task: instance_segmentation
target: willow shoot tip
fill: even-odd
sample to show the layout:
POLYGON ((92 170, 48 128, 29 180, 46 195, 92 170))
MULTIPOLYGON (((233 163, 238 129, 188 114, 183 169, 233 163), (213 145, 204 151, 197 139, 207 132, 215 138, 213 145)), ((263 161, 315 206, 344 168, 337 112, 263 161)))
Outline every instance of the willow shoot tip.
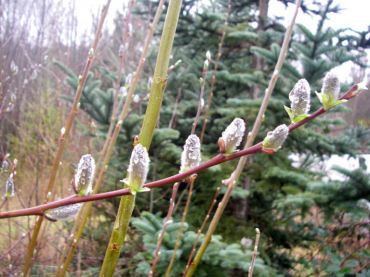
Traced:
POLYGON ((148 189, 142 187, 145 182, 149 169, 149 165, 150 161, 147 150, 144 146, 140 144, 136 144, 132 152, 129 165, 127 172, 128 172, 128 178, 126 182, 132 194, 136 194, 136 192, 148 191, 148 189))
POLYGON ((286 110, 290 118, 292 123, 296 123, 302 120, 308 116, 308 113, 310 109, 310 97, 311 89, 309 83, 304 79, 300 79, 295 85, 292 90, 289 94, 289 99, 291 102, 291 107, 289 108, 285 106, 285 110, 286 110))
POLYGON ((227 154, 230 154, 235 151, 238 146, 239 146, 243 138, 245 131, 245 123, 243 119, 239 118, 235 118, 232 122, 225 130, 222 134, 222 136, 219 141, 220 148, 221 152, 223 152, 227 154))
POLYGON ((287 138, 289 133, 289 129, 287 125, 283 124, 277 127, 272 131, 268 132, 265 138, 262 143, 262 150, 266 153, 271 154, 276 152, 280 149, 287 138))
POLYGON ((73 187, 76 193, 80 195, 86 195, 90 194, 93 190, 92 185, 95 173, 95 161, 91 154, 87 154, 82 156, 79 162, 75 176, 74 175, 73 187))
POLYGON ((201 146, 200 141, 197 135, 193 134, 192 134, 190 135, 189 135, 185 143, 183 151, 181 157, 181 164, 180 173, 184 172, 190 169, 199 165, 201 160, 201 151, 200 153, 201 146))
POLYGON ((340 91, 340 83, 339 79, 337 75, 331 71, 325 75, 322 86, 321 93, 315 92, 323 106, 326 111, 338 105, 347 101, 346 99, 338 100, 338 99, 340 91))

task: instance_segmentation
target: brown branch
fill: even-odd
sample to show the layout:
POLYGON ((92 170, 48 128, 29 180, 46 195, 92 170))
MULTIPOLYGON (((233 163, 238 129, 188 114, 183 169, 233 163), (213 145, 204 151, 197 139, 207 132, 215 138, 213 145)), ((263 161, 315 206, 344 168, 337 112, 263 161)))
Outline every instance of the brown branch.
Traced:
MULTIPOLYGON (((4 218, 35 215, 43 215, 46 210, 77 203, 96 201, 131 194, 129 188, 84 196, 72 195, 65 198, 34 207, 12 211, 4 212, 0 212, 0 219, 4 218)), ((223 154, 219 154, 207 161, 187 171, 159 180, 151 182, 145 184, 144 187, 151 188, 162 187, 166 185, 181 181, 194 174, 198 173, 216 165, 239 158, 245 156, 258 153, 262 151, 262 141, 252 146, 226 156, 223 154)), ((300 122, 288 125, 290 133, 291 132, 318 117, 326 112, 322 107, 300 122)), ((358 91, 358 86, 354 85, 351 89, 344 94, 339 100, 348 100, 358 95, 354 92, 358 91)))

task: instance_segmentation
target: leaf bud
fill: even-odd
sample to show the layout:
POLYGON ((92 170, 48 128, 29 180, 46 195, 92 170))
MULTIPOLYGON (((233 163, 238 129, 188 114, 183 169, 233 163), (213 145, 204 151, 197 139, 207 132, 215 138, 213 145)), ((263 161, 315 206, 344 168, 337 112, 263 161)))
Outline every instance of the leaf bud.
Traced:
POLYGON ((150 161, 146 148, 140 144, 137 144, 134 148, 132 152, 128 169, 128 179, 127 183, 132 193, 134 194, 139 191, 142 191, 142 187, 146 180, 149 169, 149 165, 150 161))
POLYGON ((339 94, 340 90, 340 82, 338 76, 332 72, 328 72, 325 76, 324 78, 322 87, 321 92, 334 100, 338 99, 339 94))
POLYGON ((245 130, 245 121, 239 118, 235 118, 232 122, 225 130, 222 134, 222 138, 224 145, 224 153, 229 154, 235 151, 235 150, 240 144, 243 138, 245 130))
POLYGON ((275 152, 279 150, 280 149, 287 138, 289 133, 289 128, 284 124, 277 126, 273 131, 268 132, 267 135, 263 141, 262 146, 263 151, 270 153, 271 152, 275 152))
POLYGON ((311 92, 310 86, 306 79, 300 79, 295 85, 291 92, 289 94, 289 99, 291 102, 291 110, 294 117, 299 116, 308 113, 310 108, 310 90, 311 92))
POLYGON ((75 192, 79 194, 80 195, 86 195, 90 194, 93 190, 92 185, 94 177, 95 171, 95 161, 93 157, 89 154, 87 154, 82 156, 79 162, 76 173, 75 174, 73 184, 75 192))
POLYGON ((82 206, 82 204, 80 203, 75 203, 77 204, 73 204, 56 208, 45 211, 44 215, 47 219, 51 221, 66 220, 74 218, 77 214, 82 206))

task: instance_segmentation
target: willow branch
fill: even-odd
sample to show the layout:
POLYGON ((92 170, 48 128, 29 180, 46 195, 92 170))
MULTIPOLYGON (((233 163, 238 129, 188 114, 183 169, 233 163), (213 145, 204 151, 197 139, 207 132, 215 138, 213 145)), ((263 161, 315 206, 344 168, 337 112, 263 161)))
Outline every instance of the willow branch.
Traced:
POLYGON ((189 208, 192 194, 193 190, 194 183, 196 179, 196 175, 192 175, 189 179, 189 184, 188 195, 180 223, 180 227, 177 236, 174 249, 168 266, 165 275, 166 277, 170 277, 172 269, 173 266, 175 261, 176 255, 176 253, 180 246, 182 235, 183 237, 183 230, 186 218, 189 208))
MULTIPOLYGON (((84 196, 72 195, 65 198, 44 204, 29 208, 5 212, 0 212, 0 219, 4 218, 35 215, 43 215, 46 210, 77 203, 89 202, 113 198, 119 196, 130 195, 130 189, 120 189, 114 191, 106 192, 84 196)), ((209 168, 222 163, 237 159, 241 157, 262 152, 262 141, 252 146, 226 156, 223 154, 218 154, 209 160, 201 164, 182 173, 180 173, 158 180, 150 182, 145 184, 144 187, 152 189, 153 188, 161 187, 181 181, 194 174, 197 174, 209 168)), ((290 132, 308 123, 317 117, 327 112, 321 107, 313 113, 308 116, 308 117, 297 123, 291 124, 288 127, 290 132)), ((348 100, 356 96, 356 91, 358 90, 358 86, 354 85, 351 89, 344 94, 339 100, 343 99, 348 100)))
POLYGON ((170 201, 170 205, 161 231, 157 244, 154 256, 154 259, 152 263, 151 269, 148 275, 150 277, 155 273, 156 266, 159 260, 160 253, 160 249, 163 241, 166 230, 168 225, 171 221, 171 217, 172 217, 175 205, 175 201, 178 190, 179 184, 181 183, 177 182, 173 185, 172 192, 170 201))
MULTIPOLYGON (((84 86, 86 82, 89 70, 94 59, 95 54, 98 44, 99 40, 100 40, 104 22, 110 5, 111 0, 108 0, 102 11, 95 37, 92 47, 89 52, 88 57, 78 84, 71 110, 67 118, 65 125, 62 129, 59 136, 57 151, 53 162, 49 180, 46 191, 46 201, 49 201, 55 186, 55 182, 59 167, 66 144, 66 139, 67 139, 72 128, 73 123, 76 116, 78 112, 80 99, 82 95, 84 86)), ((35 251, 34 251, 37 244, 37 240, 41 227, 43 221, 43 217, 39 217, 35 224, 33 232, 26 252, 24 264, 22 270, 22 274, 26 277, 28 273, 32 264, 32 258, 35 251)))
POLYGON ((253 275, 254 268, 255 264, 255 260, 258 253, 258 249, 260 237, 260 232, 259 228, 256 228, 256 235, 255 244, 253 252, 249 269, 248 276, 248 277, 252 277, 253 275))
MULTIPOLYGON (((122 125, 128 114, 129 109, 137 83, 141 76, 151 41, 153 37, 155 28, 158 23, 163 10, 164 0, 161 0, 158 6, 153 22, 149 25, 149 29, 144 42, 144 47, 135 73, 129 85, 129 91, 122 110, 119 116, 117 124, 114 117, 110 125, 107 138, 102 151, 98 175, 94 185, 94 189, 93 193, 97 193, 103 183, 105 175, 113 150, 121 129, 122 125), (111 127, 114 126, 114 129, 111 127)), ((78 219, 75 224, 71 238, 68 254, 64 254, 60 262, 61 263, 65 256, 64 265, 58 264, 58 272, 57 276, 64 276, 73 257, 74 252, 82 234, 91 210, 91 205, 88 204, 79 212, 78 219)), ((130 2, 130 8, 131 8, 135 1, 130 2)), ((113 110, 113 116, 118 112, 113 110)), ((122 63, 124 57, 120 57, 122 63)), ((122 74, 118 73, 120 78, 122 74)), ((118 89, 118 81, 116 89, 118 89)))
POLYGON ((217 198, 221 189, 221 187, 217 187, 215 192, 212 198, 211 204, 207 213, 201 225, 201 226, 197 232, 196 238, 195 239, 193 243, 192 249, 189 256, 185 270, 183 274, 183 276, 185 276, 189 267, 190 267, 192 260, 196 250, 197 245, 203 230, 205 227, 209 219, 214 207, 217 202, 217 198))

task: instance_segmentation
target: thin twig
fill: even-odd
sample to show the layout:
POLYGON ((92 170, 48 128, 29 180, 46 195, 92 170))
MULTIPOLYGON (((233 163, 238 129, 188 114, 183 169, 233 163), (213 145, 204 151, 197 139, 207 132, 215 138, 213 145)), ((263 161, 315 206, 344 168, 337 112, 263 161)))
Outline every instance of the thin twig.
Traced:
MULTIPOLYGON (((83 89, 86 82, 89 70, 94 59, 95 54, 101 35, 103 26, 110 4, 111 0, 108 0, 102 11, 94 41, 91 48, 84 68, 78 84, 74 100, 72 106, 72 108, 67 118, 65 125, 60 133, 58 143, 57 151, 54 159, 46 192, 46 201, 50 201, 53 196, 51 195, 55 185, 56 178, 64 150, 66 145, 66 141, 72 128, 74 120, 78 112, 80 99, 83 92, 83 89)), ((23 276, 27 276, 28 273, 32 264, 32 259, 37 242, 37 240, 44 217, 39 217, 36 222, 34 228, 27 250, 22 271, 23 276)))
POLYGON ((175 104, 173 110, 173 111, 168 127, 170 128, 174 128, 176 116, 177 116, 177 111, 178 107, 181 97, 182 92, 181 88, 179 88, 177 94, 175 104))
POLYGON ((204 137, 207 123, 208 123, 209 114, 210 112, 210 108, 212 101, 214 93, 214 88, 216 80, 216 75, 220 62, 222 54, 222 50, 226 33, 228 24, 228 19, 230 14, 231 6, 231 0, 228 1, 228 5, 227 14, 226 12, 224 23, 220 40, 217 53, 214 70, 213 69, 210 86, 210 91, 207 100, 203 122, 201 131, 200 136, 200 141, 202 144, 204 137))
MULTIPOLYGON (((5 212, 0 212, 0 219, 3 218, 24 216, 37 215, 43 215, 46 210, 77 203, 96 201, 126 195, 131 195, 130 190, 128 189, 121 189, 113 191, 83 196, 76 195, 72 195, 65 198, 29 208, 5 212)), ((147 183, 142 187, 151 188, 162 187, 166 185, 181 181, 194 174, 198 173, 216 165, 242 157, 262 152, 262 141, 252 146, 226 156, 222 154, 218 154, 206 162, 203 163, 184 172, 152 182, 147 183)), ((316 111, 303 120, 288 126, 290 132, 306 124, 326 112, 322 107, 316 111)), ((356 96, 355 92, 358 90, 358 86, 355 85, 341 97, 340 100, 344 99, 348 100, 356 96)))
POLYGON ((205 88, 206 80, 207 73, 209 64, 209 58, 208 56, 203 65, 202 76, 201 80, 200 81, 201 87, 199 96, 198 100, 198 104, 197 111, 192 127, 191 134, 194 134, 199 120, 200 115, 202 111, 204 105, 204 101, 203 97, 205 88))
POLYGON ((183 233, 183 227, 185 223, 186 218, 190 204, 191 196, 192 196, 193 186, 196 179, 196 175, 192 175, 189 179, 189 186, 188 195, 184 210, 182 216, 179 230, 177 236, 175 246, 173 250, 173 251, 170 262, 167 268, 165 276, 170 277, 170 276, 174 262, 176 257, 176 253, 180 246, 181 240, 183 233))
POLYGON ((260 237, 260 232, 259 228, 256 228, 255 231, 256 231, 256 235, 255 244, 253 252, 249 269, 248 276, 248 277, 252 277, 253 275, 254 268, 255 264, 255 260, 258 253, 258 249, 260 237))
POLYGON ((156 266, 159 260, 160 252, 160 250, 164 237, 168 224, 171 222, 171 219, 173 212, 175 204, 175 201, 179 185, 179 181, 173 185, 171 197, 170 201, 170 205, 168 210, 167 215, 164 221, 162 230, 161 231, 157 244, 151 269, 148 275, 150 277, 155 273, 156 266))
POLYGON ((208 221, 215 205, 217 202, 217 198, 219 194, 221 188, 219 187, 217 187, 215 192, 212 198, 211 204, 207 213, 198 231, 191 250, 183 276, 185 276, 188 269, 192 261, 192 259, 195 253, 196 249, 200 236, 208 221))
MULTIPOLYGON (((134 91, 143 71, 145 62, 154 33, 155 28, 158 23, 163 10, 163 5, 165 0, 161 0, 158 5, 155 16, 152 23, 149 25, 149 29, 144 42, 143 52, 142 53, 135 73, 131 80, 129 87, 129 91, 122 110, 119 116, 119 118, 112 133, 108 135, 105 145, 106 149, 103 149, 102 154, 102 161, 98 175, 94 185, 94 189, 93 193, 97 193, 99 191, 104 179, 108 164, 123 123, 127 116, 133 97, 134 91)), ((58 271, 61 272, 58 276, 64 276, 72 260, 75 249, 82 234, 91 210, 92 202, 87 205, 81 210, 77 218, 80 219, 75 222, 72 235, 73 239, 71 242, 68 253, 62 268, 59 265, 58 271)))
MULTIPOLYGON (((244 149, 248 149, 253 143, 257 135, 263 120, 264 115, 281 69, 284 63, 296 18, 301 4, 301 0, 297 0, 296 3, 294 13, 285 33, 284 39, 275 69, 269 82, 268 87, 265 91, 265 94, 251 132, 249 133, 245 144, 244 149)), ((192 263, 186 276, 192 276, 201 260, 202 256, 211 240, 213 234, 219 222, 231 196, 232 191, 244 168, 247 158, 243 156, 239 161, 236 169, 225 182, 227 189, 225 194, 217 209, 213 219, 212 220, 202 244, 197 253, 193 263, 192 263)))

